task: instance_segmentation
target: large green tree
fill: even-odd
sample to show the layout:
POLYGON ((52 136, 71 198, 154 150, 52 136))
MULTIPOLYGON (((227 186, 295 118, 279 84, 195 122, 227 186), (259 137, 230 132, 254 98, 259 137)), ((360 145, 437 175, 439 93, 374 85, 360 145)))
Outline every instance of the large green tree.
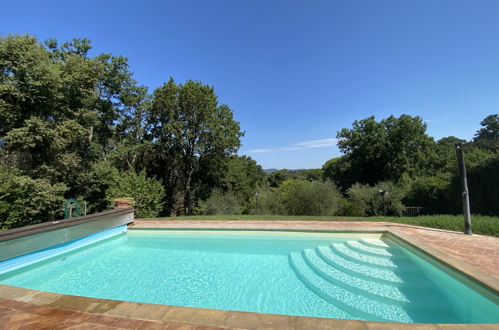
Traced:
MULTIPOLYGON (((337 135, 339 148, 345 155, 345 159, 349 164, 350 185, 356 182, 371 184, 389 180, 398 181, 405 175, 412 177, 432 171, 430 159, 436 152, 434 139, 426 134, 426 125, 419 116, 402 115, 398 117, 391 116, 378 122, 374 116, 354 122, 351 129, 344 128, 337 135)), ((344 168, 344 164, 336 162, 344 168)))
MULTIPOLYGON (((30 35, 10 35, 0 38, 0 151, 2 158, 0 166, 7 168, 17 168, 19 176, 32 178, 38 187, 42 184, 54 185, 63 184, 66 198, 70 197, 93 198, 86 193, 96 191, 98 187, 89 187, 89 182, 85 180, 94 163, 125 140, 124 136, 135 141, 140 133, 132 119, 139 118, 146 98, 146 89, 138 85, 129 70, 126 58, 109 54, 90 56, 91 45, 88 39, 75 39, 60 45, 53 39, 46 41, 45 45, 30 35)), ((98 202, 89 209, 98 210, 103 206, 98 202)), ((56 205, 47 200, 47 208, 56 205)), ((25 223, 39 221, 33 218, 25 223)))
POLYGON ((232 111, 227 105, 219 104, 213 87, 194 81, 189 80, 184 84, 176 84, 172 78, 168 82, 155 90, 153 94, 152 105, 148 118, 148 138, 153 144, 153 152, 148 170, 153 174, 162 179, 166 187, 167 198, 166 203, 168 211, 172 213, 176 211, 176 205, 183 209, 184 214, 188 214, 199 198, 208 197, 211 188, 222 178, 222 171, 229 156, 237 151, 240 145, 240 137, 244 134, 240 130, 239 123, 233 119, 232 111))
POLYGON ((244 156, 232 155, 227 162, 227 166, 222 181, 224 190, 233 193, 239 198, 240 202, 244 209, 243 212, 248 212, 259 186, 263 185, 265 180, 265 172, 259 164, 249 156, 244 156))
POLYGON ((494 152, 499 152, 499 114, 493 114, 488 116, 484 119, 480 123, 482 127, 475 135, 474 141, 476 145, 480 148, 486 149, 490 150, 494 152))

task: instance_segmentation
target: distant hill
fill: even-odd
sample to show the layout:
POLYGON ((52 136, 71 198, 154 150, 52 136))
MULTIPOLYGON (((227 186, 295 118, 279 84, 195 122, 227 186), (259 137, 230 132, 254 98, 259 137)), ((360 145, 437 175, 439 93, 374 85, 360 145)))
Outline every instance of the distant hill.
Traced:
POLYGON ((319 169, 280 169, 272 168, 270 169, 264 169, 264 172, 268 174, 270 174, 277 171, 281 170, 285 170, 291 172, 299 172, 304 171, 317 170, 321 170, 319 169))

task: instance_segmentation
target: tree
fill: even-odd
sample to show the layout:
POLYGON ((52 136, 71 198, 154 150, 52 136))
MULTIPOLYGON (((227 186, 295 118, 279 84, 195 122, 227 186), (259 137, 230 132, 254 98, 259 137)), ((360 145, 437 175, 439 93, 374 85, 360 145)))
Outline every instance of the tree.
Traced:
POLYGON ((0 39, 0 123, 0 138, 3 155, 7 158, 26 174, 34 178, 46 179, 52 182, 62 182, 70 188, 66 193, 69 198, 83 193, 78 183, 82 181, 80 176, 90 169, 92 163, 98 160, 112 145, 114 140, 124 139, 119 133, 126 131, 135 137, 130 118, 142 109, 145 98, 146 90, 144 86, 138 86, 129 70, 126 58, 105 53, 94 57, 89 57, 90 43, 89 39, 74 39, 59 46, 55 39, 46 40, 46 47, 34 37, 27 35, 10 35, 0 39))
POLYGON ((137 217, 148 218, 157 217, 163 208, 162 202, 163 203, 165 192, 161 182, 153 178, 148 178, 144 172, 136 173, 132 171, 123 172, 117 173, 110 185, 106 193, 106 198, 111 204, 115 198, 127 197, 132 198, 137 217))
MULTIPOLYGON (((471 209, 474 213, 499 216, 499 155, 497 155, 493 158, 490 158, 478 164, 474 167, 469 169, 468 174, 468 180, 470 197, 471 209)), ((456 177, 455 184, 456 187, 455 191, 460 192, 459 180, 456 177)))
POLYGON ((289 170, 283 169, 282 170, 278 170, 273 172, 267 176, 267 180, 270 187, 276 188, 278 187, 285 181, 292 178, 292 176, 289 170))
POLYGON ((352 168, 351 163, 347 156, 343 156, 339 157, 333 158, 325 162, 322 168, 323 172, 323 179, 332 181, 340 188, 342 192, 346 192, 346 191, 352 184, 356 182, 358 177, 360 177, 359 173, 357 168, 352 168))
POLYGON ((499 114, 494 114, 487 116, 480 124, 484 127, 477 131, 475 135, 474 141, 477 146, 481 148, 490 150, 494 152, 499 152, 499 114))
POLYGON ((224 189, 225 191, 229 191, 236 195, 240 200, 245 212, 249 211, 250 205, 254 198, 257 188, 263 184, 265 179, 265 173, 261 166, 257 164, 257 162, 248 156, 244 156, 232 155, 227 162, 227 169, 225 170, 225 174, 222 180, 224 189))
POLYGON ((453 190, 451 186, 453 178, 452 172, 445 172, 432 176, 420 177, 416 178, 411 182, 407 193, 403 200, 405 205, 419 207, 425 207, 429 213, 436 214, 443 214, 451 212, 455 213, 455 201, 458 199, 452 194, 453 190))
POLYGON ((354 121, 352 129, 342 129, 337 135, 339 148, 344 153, 350 169, 351 184, 357 182, 371 184, 386 180, 399 180, 405 172, 411 177, 424 174, 430 171, 429 160, 435 153, 435 142, 426 133, 426 125, 419 116, 413 117, 409 115, 401 115, 399 118, 392 116, 377 122, 373 116, 359 121, 354 121))
POLYGON ((46 221, 50 221, 61 215, 63 202, 64 200, 63 195, 67 188, 64 184, 59 183, 53 184, 44 179, 33 179, 27 176, 20 174, 16 169, 6 169, 0 167, 0 229, 7 229, 34 224, 46 221))
POLYGON ((241 214, 242 208, 240 198, 235 194, 231 191, 224 192, 219 189, 214 189, 211 194, 209 198, 205 201, 201 202, 200 209, 200 213, 208 215, 236 215, 241 214))
POLYGON ((219 105, 213 87, 189 80, 184 84, 176 84, 172 78, 168 82, 154 91, 151 110, 148 117, 149 129, 149 140, 154 143, 154 151, 150 168, 152 173, 157 174, 166 185, 167 197, 167 208, 172 212, 178 199, 182 198, 182 206, 184 214, 188 214, 204 190, 200 188, 208 182, 219 180, 224 163, 231 153, 235 153, 240 145, 240 138, 243 134, 240 130, 239 123, 233 119, 232 110, 226 105, 219 105))

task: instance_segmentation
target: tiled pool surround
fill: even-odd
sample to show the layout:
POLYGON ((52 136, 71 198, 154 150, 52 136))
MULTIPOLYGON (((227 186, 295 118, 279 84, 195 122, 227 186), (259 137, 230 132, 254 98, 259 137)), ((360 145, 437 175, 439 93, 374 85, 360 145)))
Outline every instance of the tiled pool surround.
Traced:
MULTIPOLYGON (((44 307, 95 315, 107 315, 120 318, 124 317, 143 321, 145 320, 162 322, 172 328, 185 325, 187 329, 196 326, 205 326, 227 328, 286 328, 313 329, 324 328, 339 329, 343 328, 356 329, 386 328, 409 329, 419 328, 423 329, 456 328, 456 325, 428 325, 370 322, 250 313, 145 304, 70 296, 6 286, 2 285, 0 291, 0 312, 2 306, 8 306, 9 302, 16 301, 44 307)), ((136 221, 131 228, 198 229, 245 229, 319 231, 382 232, 406 243, 439 259, 454 268, 465 273, 479 287, 487 287, 497 299, 499 271, 497 264, 499 256, 499 239, 477 235, 469 237, 458 233, 411 226, 383 223, 313 222, 281 221, 136 221), (448 254, 450 242, 454 246, 448 254), (468 255, 469 259, 465 259, 463 255, 468 255)), ((497 328, 497 324, 493 325, 468 325, 459 326, 468 329, 488 329, 497 328)), ((130 321, 130 327, 135 323, 138 327, 140 323, 130 321)), ((153 324, 141 323, 144 328, 153 324)), ((122 323, 115 323, 116 327, 122 323)), ((0 316, 1 320, 6 316, 0 316)))

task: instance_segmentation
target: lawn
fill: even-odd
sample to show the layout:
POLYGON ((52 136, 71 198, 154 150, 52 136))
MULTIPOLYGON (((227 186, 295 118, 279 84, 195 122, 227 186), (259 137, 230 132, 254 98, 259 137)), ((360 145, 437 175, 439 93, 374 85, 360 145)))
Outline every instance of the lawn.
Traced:
MULTIPOLYGON (((464 223, 463 216, 447 215, 437 215, 413 217, 345 217, 323 216, 288 216, 266 215, 219 215, 217 216, 190 216, 168 217, 145 219, 137 219, 140 220, 158 220, 162 221, 183 220, 250 220, 261 221, 265 220, 310 221, 378 221, 400 223, 427 227, 458 231, 464 231, 464 223)), ((472 223, 473 233, 499 237, 499 217, 482 216, 478 215, 472 215, 472 223)))

